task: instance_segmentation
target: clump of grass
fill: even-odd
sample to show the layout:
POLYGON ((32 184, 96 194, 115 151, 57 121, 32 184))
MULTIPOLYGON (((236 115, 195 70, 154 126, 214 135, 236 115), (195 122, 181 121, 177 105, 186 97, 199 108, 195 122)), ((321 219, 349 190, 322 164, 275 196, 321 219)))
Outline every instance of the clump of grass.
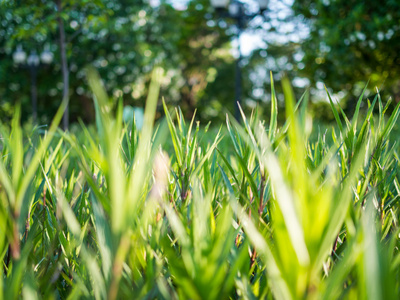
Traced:
POLYGON ((79 136, 56 129, 66 103, 62 105, 51 126, 40 135, 38 127, 31 133, 21 130, 18 109, 10 128, 1 125, 0 194, 0 257, 3 264, 0 270, 0 299, 29 298, 78 298, 215 299, 242 298, 307 299, 324 298, 397 299, 399 295, 398 281, 400 256, 398 250, 399 183, 397 146, 389 138, 400 112, 398 104, 389 117, 385 117, 389 103, 384 108, 379 92, 371 101, 360 95, 354 115, 350 117, 336 107, 328 93, 337 126, 310 141, 311 121, 307 111, 307 93, 296 104, 288 81, 283 80, 287 121, 282 127, 277 124, 277 101, 272 80, 271 114, 266 122, 255 111, 248 119, 243 112, 241 125, 227 115, 226 128, 211 136, 214 131, 201 130, 194 116, 190 122, 185 121, 179 108, 173 112, 163 103, 165 118, 154 124, 162 69, 156 69, 153 75, 145 112, 143 129, 138 130, 134 121, 128 124, 122 121, 122 102, 111 103, 95 71, 88 69, 88 80, 93 91, 96 114, 96 134, 84 125, 79 136), (363 101, 368 103, 367 113, 361 118, 360 108, 363 101), (377 105, 379 114, 372 115, 377 105))

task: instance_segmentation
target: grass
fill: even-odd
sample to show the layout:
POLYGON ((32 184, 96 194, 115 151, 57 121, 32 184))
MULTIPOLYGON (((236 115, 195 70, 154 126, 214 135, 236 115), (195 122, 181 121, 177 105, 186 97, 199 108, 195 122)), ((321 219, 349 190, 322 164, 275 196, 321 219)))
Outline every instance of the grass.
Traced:
POLYGON ((162 71, 156 68, 149 91, 142 130, 136 130, 135 123, 125 124, 122 120, 122 102, 111 103, 95 71, 89 70, 88 81, 93 91, 96 114, 96 133, 82 124, 79 136, 57 129, 66 103, 62 104, 50 128, 37 128, 28 133, 20 129, 18 109, 10 127, 1 125, 0 196, 0 257, 3 264, 0 270, 0 299, 78 299, 256 299, 392 299, 399 299, 399 180, 397 146, 389 137, 400 113, 399 104, 388 117, 379 94, 370 100, 360 96, 354 116, 349 117, 329 99, 338 126, 323 132, 311 131, 312 122, 307 111, 307 93, 296 104, 289 83, 283 80, 287 121, 282 127, 277 124, 277 101, 272 83, 271 114, 266 122, 255 111, 249 118, 243 114, 241 125, 227 115, 226 123, 219 131, 202 129, 195 119, 185 121, 180 110, 164 107, 165 119, 155 124, 154 120, 162 71), (362 101, 367 101, 368 111, 361 117, 360 108, 362 101), (376 117, 372 113, 375 107, 380 111, 376 117))

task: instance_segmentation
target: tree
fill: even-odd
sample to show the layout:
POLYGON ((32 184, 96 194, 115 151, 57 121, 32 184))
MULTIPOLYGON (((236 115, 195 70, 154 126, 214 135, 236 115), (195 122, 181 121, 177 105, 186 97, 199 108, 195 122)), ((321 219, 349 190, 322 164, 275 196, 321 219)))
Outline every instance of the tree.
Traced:
POLYGON ((322 82, 336 91, 347 90, 349 95, 359 95, 361 90, 369 79, 371 89, 376 86, 385 90, 394 96, 395 100, 400 102, 400 28, 399 24, 400 16, 400 2, 396 0, 373 1, 337 0, 339 1, 321 0, 314 1, 308 0, 300 0, 293 3, 293 8, 295 15, 304 19, 309 31, 309 35, 303 42, 301 46, 305 68, 301 71, 302 75, 310 79, 312 84, 322 82))
MULTIPOLYGON (((7 79, 0 77, 0 98, 3 104, 11 104, 17 97, 27 104, 28 91, 26 85, 19 83, 27 80, 23 72, 17 72, 10 59, 14 49, 20 42, 25 48, 36 47, 48 42, 56 53, 55 64, 39 72, 39 112, 45 123, 58 106, 62 95, 61 91, 66 82, 65 78, 69 78, 69 87, 71 122, 81 117, 86 121, 92 121, 91 96, 85 81, 85 67, 89 64, 94 65, 100 72, 109 95, 116 98, 122 97, 126 104, 142 106, 146 97, 146 89, 153 66, 161 66, 168 72, 161 92, 167 101, 181 105, 188 114, 192 113, 195 107, 209 107, 209 103, 233 103, 233 89, 226 89, 226 82, 233 85, 233 58, 229 51, 230 45, 226 29, 214 25, 209 21, 216 18, 208 0, 190 2, 186 10, 175 9, 170 3, 162 1, 158 6, 151 6, 147 1, 105 0, 95 2, 72 0, 63 3, 62 12, 57 9, 56 2, 48 0, 28 8, 19 7, 15 1, 9 2, 0 13, 5 21, 0 24, 0 59, 0 70, 11 75, 7 79), (67 76, 61 81, 62 58, 57 29, 61 28, 59 14, 65 29, 65 50, 68 61, 67 76)), ((25 108, 25 117, 30 110, 25 108)), ((209 117, 203 113, 204 118, 209 117)))
MULTIPOLYGON (((63 88, 62 89, 62 99, 69 98, 69 75, 70 71, 68 67, 68 43, 64 24, 68 22, 77 22, 72 20, 76 18, 87 23, 88 16, 93 18, 93 12, 102 13, 106 12, 103 6, 101 0, 91 1, 67 0, 69 1, 54 0, 38 1, 30 0, 26 1, 22 6, 19 0, 12 0, 2 4, 2 8, 1 13, 4 17, 0 34, 0 43, 2 50, 0 54, 8 56, 17 43, 23 43, 34 49, 45 41, 53 45, 58 39, 59 61, 61 68, 63 88)), ((11 96, 18 96, 18 93, 19 87, 18 83, 13 82, 12 78, 8 77, 7 80, 11 85, 15 84, 15 89, 11 89, 11 96)), ((68 106, 63 117, 64 129, 68 129, 68 106)), ((4 73, 8 71, 13 67, 9 64, 1 68, 4 73)), ((75 29, 72 37, 81 31, 75 29)), ((7 96, 7 88, 5 88, 5 93, 7 96)), ((83 23, 79 26, 86 26, 83 23)))

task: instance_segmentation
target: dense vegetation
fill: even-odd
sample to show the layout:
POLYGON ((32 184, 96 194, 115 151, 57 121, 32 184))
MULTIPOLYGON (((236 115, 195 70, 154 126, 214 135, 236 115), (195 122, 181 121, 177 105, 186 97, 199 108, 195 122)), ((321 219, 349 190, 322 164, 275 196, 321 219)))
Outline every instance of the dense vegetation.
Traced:
POLYGON ((303 17, 309 27, 310 33, 304 40, 300 46, 304 54, 302 61, 306 67, 299 72, 310 79, 312 83, 319 81, 336 90, 343 90, 347 94, 354 96, 363 88, 363 82, 368 77, 371 81, 371 87, 378 86, 385 89, 387 94, 390 94, 395 101, 400 101, 400 87, 398 77, 400 70, 400 59, 397 53, 400 48, 399 38, 400 32, 398 21, 400 17, 400 5, 399 1, 388 0, 378 3, 374 1, 352 1, 340 0, 336 1, 322 0, 313 1, 307 0, 293 1, 293 9, 295 14, 303 17))
POLYGON ((224 104, 233 107, 234 60, 230 52, 230 39, 225 29, 205 24, 211 20, 219 20, 208 0, 191 1, 186 10, 175 9, 168 1, 160 1, 159 5, 153 7, 148 0, 129 1, 125 0, 102 0, 90 1, 74 0, 62 1, 62 11, 57 9, 56 1, 50 0, 41 1, 27 0, 22 6, 18 0, 0 2, 0 95, 0 116, 4 118, 12 115, 16 97, 23 103, 22 110, 23 123, 31 117, 29 70, 20 69, 13 63, 12 56, 20 44, 29 56, 30 50, 37 50, 39 55, 48 46, 54 55, 54 61, 48 65, 42 65, 38 71, 38 114, 40 122, 48 122, 59 106, 63 94, 62 61, 59 32, 59 15, 61 15, 65 33, 66 62, 69 80, 70 112, 71 124, 81 117, 86 123, 94 121, 94 110, 91 104, 90 91, 84 76, 84 68, 89 64, 95 66, 106 82, 105 87, 109 95, 118 98, 123 98, 124 104, 143 107, 146 97, 146 89, 154 66, 161 66, 168 71, 161 87, 164 96, 170 105, 179 102, 184 112, 193 113, 194 108, 208 107, 202 111, 203 118, 214 116, 219 107, 224 104), (229 90, 221 89, 229 83, 229 90))
MULTIPOLYGON (((69 110, 71 124, 80 118, 87 123, 93 122, 95 114, 91 104, 90 91, 84 76, 84 68, 89 64, 96 67, 104 79, 108 94, 117 98, 122 97, 125 105, 144 107, 147 88, 154 65, 168 70, 161 88, 167 104, 171 106, 179 105, 187 118, 198 108, 198 119, 205 120, 225 118, 221 108, 226 107, 233 111, 234 104, 235 48, 230 42, 236 37, 235 22, 216 13, 209 0, 164 0, 160 1, 146 0, 62 0, 8 0, 0 2, 0 117, 11 120, 16 99, 21 102, 21 120, 24 124, 32 116, 30 71, 13 63, 13 55, 20 45, 28 55, 34 50, 39 54, 47 48, 54 54, 53 63, 39 67, 37 80, 38 102, 38 115, 40 123, 49 123, 65 95, 70 95, 69 110), (65 47, 61 47, 61 26, 64 30, 65 47)), ((398 103, 400 96, 399 84, 400 64, 399 58, 400 46, 400 5, 398 0, 371 1, 323 0, 301 0, 297 1, 275 0, 270 2, 264 14, 247 23, 247 33, 252 34, 253 40, 243 35, 242 50, 255 41, 254 52, 245 51, 242 63, 243 79, 243 108, 247 113, 255 103, 261 103, 266 110, 271 97, 266 92, 270 84, 268 73, 273 70, 277 82, 285 71, 293 81, 294 92, 300 97, 305 85, 311 85, 311 101, 315 106, 315 118, 334 118, 320 101, 324 83, 334 93, 341 93, 340 100, 346 113, 352 113, 365 81, 370 79, 372 94, 375 86, 380 86, 383 100, 389 95, 398 103)), ((245 0, 249 12, 256 12, 254 0, 245 0)), ((281 93, 279 83, 276 90, 281 93)))
POLYGON ((122 102, 110 102, 95 72, 90 70, 88 77, 95 98, 96 130, 83 126, 79 135, 57 129, 66 103, 61 106, 50 127, 37 127, 31 132, 21 131, 18 109, 10 128, 3 124, 1 128, 0 193, 0 250, 2 265, 0 269, 0 299, 30 298, 165 299, 236 299, 240 298, 309 299, 320 298, 399 299, 399 186, 398 157, 395 145, 389 138, 399 114, 399 106, 387 117, 379 94, 368 101, 361 95, 351 120, 329 98, 338 126, 322 133, 313 127, 307 111, 307 93, 295 104, 289 82, 283 81, 287 122, 282 126, 277 125, 277 102, 273 83, 271 87, 272 108, 266 122, 256 112, 239 124, 228 116, 226 126, 215 134, 195 122, 195 117, 187 124, 178 108, 172 114, 164 104, 165 118, 154 126, 154 120, 159 94, 161 69, 154 72, 148 96, 143 127, 139 131, 134 123, 124 124, 122 120, 122 102), (360 108, 363 102, 368 102, 368 110, 361 117, 360 108), (318 132, 314 141, 309 138, 312 130, 318 132))

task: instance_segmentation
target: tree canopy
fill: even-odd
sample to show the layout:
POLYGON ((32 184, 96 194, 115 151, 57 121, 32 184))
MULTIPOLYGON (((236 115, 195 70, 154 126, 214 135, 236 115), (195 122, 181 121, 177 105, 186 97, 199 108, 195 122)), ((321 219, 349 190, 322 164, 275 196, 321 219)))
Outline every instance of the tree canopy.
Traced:
MULTIPOLYGON (((167 71, 163 88, 163 95, 168 102, 178 103, 189 112, 200 106, 209 107, 218 106, 232 96, 224 83, 223 88, 214 82, 217 76, 233 77, 233 58, 229 51, 229 37, 221 27, 206 24, 214 16, 208 0, 190 2, 186 10, 175 9, 171 4, 163 1, 155 7, 146 1, 102 0, 94 1, 63 1, 63 12, 62 16, 65 26, 67 45, 67 53, 70 77, 71 114, 75 120, 78 116, 89 122, 94 116, 89 93, 85 80, 85 67, 91 64, 98 68, 109 95, 116 98, 123 97, 125 104, 141 106, 146 96, 146 88, 153 66, 162 66, 167 71)), ((0 38, 1 74, 8 74, 0 77, 0 91, 3 110, 3 115, 11 114, 12 104, 17 98, 22 102, 26 117, 30 111, 29 102, 29 74, 18 68, 12 61, 12 55, 18 45, 22 45, 25 50, 34 49, 41 51, 45 45, 50 45, 55 57, 53 64, 39 69, 39 112, 44 118, 57 108, 60 102, 62 80, 60 71, 61 67, 56 18, 56 8, 53 1, 42 1, 40 5, 19 6, 17 1, 9 1, 0 12, 1 21, 0 38)))
POLYGON ((365 1, 345 0, 332 1, 328 0, 301 0, 293 2, 293 11, 297 16, 302 18, 309 30, 309 34, 301 44, 302 60, 305 66, 300 74, 310 79, 312 84, 319 82, 323 83, 337 91, 347 91, 351 95, 358 95, 369 79, 371 88, 377 87, 385 90, 399 102, 400 98, 400 2, 395 0, 374 1, 370 0, 365 1))
MULTIPOLYGON (((11 117, 16 100, 22 103, 23 119, 27 119, 31 113, 29 72, 13 64, 12 55, 20 44, 28 54, 32 49, 40 52, 47 47, 55 54, 52 65, 41 66, 38 71, 38 109, 41 123, 48 122, 63 98, 62 53, 59 30, 60 16, 65 32, 65 50, 68 72, 71 122, 80 118, 88 122, 93 120, 94 112, 85 77, 85 67, 93 64, 99 71, 110 97, 123 98, 125 105, 143 106, 151 71, 157 65, 167 70, 161 92, 167 103, 178 104, 189 117, 197 107, 199 117, 207 120, 224 115, 224 108, 233 111, 235 58, 231 41, 235 33, 232 20, 224 19, 211 7, 209 0, 183 1, 184 8, 173 6, 174 1, 80 0, 62 1, 61 13, 54 0, 28 1, 9 0, 0 3, 0 114, 2 118, 11 117)), ((243 59, 242 68, 244 105, 269 102, 269 72, 273 71, 279 94, 279 80, 284 72, 292 79, 295 91, 299 96, 308 84, 322 89, 324 84, 335 92, 341 92, 351 105, 354 96, 358 96, 368 80, 371 89, 377 86, 399 101, 400 45, 400 4, 396 0, 374 1, 357 1, 301 0, 290 3, 284 0, 271 1, 263 17, 254 18, 248 25, 258 40, 262 39, 264 43, 243 59)), ((251 1, 245 1, 251 11, 251 1)))

